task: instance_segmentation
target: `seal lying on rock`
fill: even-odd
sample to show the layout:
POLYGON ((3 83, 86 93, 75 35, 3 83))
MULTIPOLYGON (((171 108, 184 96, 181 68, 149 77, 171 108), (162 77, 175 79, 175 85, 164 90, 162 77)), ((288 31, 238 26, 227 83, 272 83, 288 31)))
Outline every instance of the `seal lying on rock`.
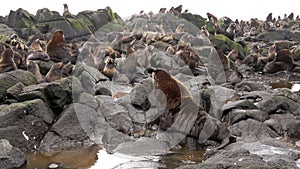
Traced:
POLYGON ((170 143, 172 147, 181 142, 186 136, 190 136, 198 138, 198 142, 201 143, 205 142, 207 140, 213 140, 221 143, 216 149, 220 149, 224 147, 234 140, 225 124, 214 118, 205 112, 204 108, 196 104, 192 97, 191 93, 188 90, 181 82, 169 75, 166 71, 162 69, 148 68, 147 72, 152 74, 154 80, 154 84, 155 88, 161 90, 165 96, 166 100, 166 108, 160 117, 159 122, 160 129, 168 131, 157 136, 170 143))

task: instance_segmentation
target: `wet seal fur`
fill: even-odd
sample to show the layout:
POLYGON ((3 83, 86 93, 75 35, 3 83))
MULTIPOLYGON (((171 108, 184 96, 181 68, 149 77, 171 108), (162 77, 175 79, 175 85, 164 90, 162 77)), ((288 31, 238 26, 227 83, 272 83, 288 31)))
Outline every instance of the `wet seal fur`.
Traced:
POLYGON ((203 143, 208 140, 218 141, 221 144, 215 149, 220 149, 235 141, 235 137, 231 136, 230 132, 225 124, 216 119, 205 112, 204 108, 196 104, 187 88, 179 81, 168 74, 165 70, 161 69, 152 68, 148 68, 147 72, 152 74, 154 81, 154 87, 160 90, 164 93, 166 100, 166 109, 162 114, 159 120, 160 128, 168 131, 158 134, 158 138, 161 138, 169 143, 171 147, 177 144, 182 141, 178 139, 184 139, 187 135, 198 139, 198 143, 203 143))
POLYGON ((0 48, 4 49, 2 53, 1 52, 0 65, 0 73, 8 72, 11 71, 16 70, 18 69, 13 59, 14 57, 14 53, 12 49, 7 45, 4 45, 4 46, 0 48))

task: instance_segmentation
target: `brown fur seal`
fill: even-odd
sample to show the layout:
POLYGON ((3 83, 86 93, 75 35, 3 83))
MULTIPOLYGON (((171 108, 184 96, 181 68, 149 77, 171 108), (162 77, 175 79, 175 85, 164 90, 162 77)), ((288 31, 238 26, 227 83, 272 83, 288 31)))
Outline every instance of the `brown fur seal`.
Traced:
POLYGON ((8 47, 1 53, 0 64, 0 73, 8 72, 10 71, 17 70, 17 67, 13 59, 13 52, 11 48, 9 47, 8 47))
POLYGON ((49 56, 51 60, 55 62, 59 62, 64 61, 62 62, 67 62, 70 60, 72 53, 71 54, 71 49, 68 47, 66 42, 64 36, 63 32, 60 30, 56 30, 53 34, 51 40, 47 43, 46 48, 46 52, 49 56))
POLYGON ((48 82, 52 82, 58 80, 62 78, 62 72, 63 62, 57 62, 59 63, 54 63, 51 67, 47 74, 45 76, 45 80, 48 82))
MULTIPOLYGON (((182 132, 187 135, 198 138, 198 142, 202 143, 209 139, 222 143, 216 148, 218 149, 222 148, 229 144, 232 140, 230 139, 232 138, 228 129, 225 125, 205 112, 203 108, 195 103, 190 92, 188 90, 181 82, 169 75, 166 71, 162 69, 148 68, 148 72, 152 73, 154 81, 154 85, 156 89, 160 89, 164 94, 166 98, 166 108, 165 112, 161 115, 160 120, 160 125, 161 129, 177 132, 182 132), (183 127, 186 130, 182 130, 183 127)), ((167 135, 168 142, 173 142, 167 135)))
POLYGON ((293 58, 293 54, 288 50, 287 49, 283 49, 276 53, 276 54, 273 61, 266 64, 263 70, 264 73, 275 73, 279 71, 286 71, 284 70, 291 71, 292 69, 292 67, 294 62, 293 58))
POLYGON ((29 51, 28 53, 27 60, 35 60, 50 61, 50 59, 49 55, 45 52, 43 50, 41 46, 40 40, 38 39, 37 39, 33 41, 29 47, 29 51))
POLYGON ((112 58, 108 57, 105 61, 105 66, 102 72, 102 73, 112 80, 112 78, 116 71, 115 60, 112 58))
POLYGON ((27 70, 28 71, 34 74, 36 78, 38 83, 44 82, 43 81, 43 77, 41 73, 40 74, 40 69, 38 65, 38 64, 31 60, 27 60, 26 62, 27 70))

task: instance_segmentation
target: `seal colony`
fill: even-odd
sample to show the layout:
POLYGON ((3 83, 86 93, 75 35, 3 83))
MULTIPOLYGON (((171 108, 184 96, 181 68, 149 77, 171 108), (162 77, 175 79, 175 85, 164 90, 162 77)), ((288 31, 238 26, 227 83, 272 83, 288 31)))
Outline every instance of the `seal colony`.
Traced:
MULTIPOLYGON (((10 34, 5 41, 0 43, 0 74, 20 69, 24 69, 32 73, 36 78, 38 83, 50 83, 71 76, 79 63, 89 67, 89 71, 94 75, 91 79, 98 84, 108 80, 110 84, 125 85, 133 88, 140 84, 152 74, 154 89, 162 91, 163 95, 157 96, 157 100, 166 98, 166 104, 159 117, 151 122, 138 127, 147 130, 157 125, 155 133, 159 138, 172 144, 181 144, 186 137, 192 138, 202 145, 211 140, 218 142, 216 149, 220 149, 235 141, 235 137, 229 131, 225 115, 219 119, 208 113, 209 106, 205 107, 201 103, 196 101, 189 90, 195 84, 185 85, 179 80, 181 75, 187 78, 204 76, 208 80, 203 84, 196 84, 203 87, 218 85, 233 89, 244 82, 250 77, 258 74, 263 76, 274 75, 281 72, 298 77, 300 70, 299 57, 295 51, 298 44, 284 41, 279 41, 272 43, 260 42, 259 35, 265 32, 274 32, 284 29, 295 30, 291 23, 300 21, 299 17, 294 18, 292 14, 282 19, 274 19, 271 13, 264 22, 254 18, 249 21, 233 21, 228 17, 218 18, 211 13, 207 13, 207 19, 205 18, 202 25, 193 24, 181 18, 188 16, 196 17, 196 15, 189 15, 181 5, 170 9, 162 8, 157 14, 151 13, 146 14, 142 11, 125 22, 121 29, 104 34, 101 29, 96 32, 91 32, 91 40, 82 42, 74 41, 69 41, 63 36, 66 30, 58 29, 53 30, 52 25, 43 25, 43 31, 28 40, 28 44, 16 34, 10 34), (176 143, 163 133, 179 134, 181 140, 176 143), (216 68, 216 72, 209 72, 209 67, 216 68), (221 78, 225 79, 220 83, 213 83, 221 78)), ((110 90, 107 95, 111 96, 116 102, 131 94, 130 92, 120 92, 116 95, 110 90)), ((68 9, 68 5, 64 3, 64 12, 63 17, 76 18, 76 15, 71 14, 68 9)), ((134 105, 129 103, 140 112, 146 112, 149 106, 134 105)), ((92 96, 103 93, 96 91, 96 87, 91 85, 88 90, 92 96)), ((118 131, 133 136, 134 131, 120 129, 116 127, 118 131)), ((88 79, 81 79, 83 84, 88 79)), ((147 97, 145 104, 149 102, 147 97)))

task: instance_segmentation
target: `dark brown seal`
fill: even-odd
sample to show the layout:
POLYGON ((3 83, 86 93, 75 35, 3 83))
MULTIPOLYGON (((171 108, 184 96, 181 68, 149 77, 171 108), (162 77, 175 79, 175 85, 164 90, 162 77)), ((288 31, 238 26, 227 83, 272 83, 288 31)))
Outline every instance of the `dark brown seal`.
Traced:
POLYGON ((229 131, 225 124, 214 118, 205 112, 204 108, 196 104, 187 88, 179 81, 168 74, 165 70, 161 69, 151 68, 147 68, 148 72, 153 74, 154 84, 155 88, 161 90, 165 96, 166 100, 166 110, 162 114, 160 118, 160 123, 159 125, 161 129, 175 132, 181 132, 187 135, 198 138, 198 142, 202 143, 209 139, 222 143, 216 148, 218 149, 223 148, 231 142, 233 137, 231 136, 229 131))
POLYGON ((9 46, 6 46, 6 50, 5 48, 4 50, 1 54, 0 63, 0 73, 8 72, 11 71, 16 70, 18 69, 13 59, 14 55, 13 57, 14 52, 12 50, 9 46))

